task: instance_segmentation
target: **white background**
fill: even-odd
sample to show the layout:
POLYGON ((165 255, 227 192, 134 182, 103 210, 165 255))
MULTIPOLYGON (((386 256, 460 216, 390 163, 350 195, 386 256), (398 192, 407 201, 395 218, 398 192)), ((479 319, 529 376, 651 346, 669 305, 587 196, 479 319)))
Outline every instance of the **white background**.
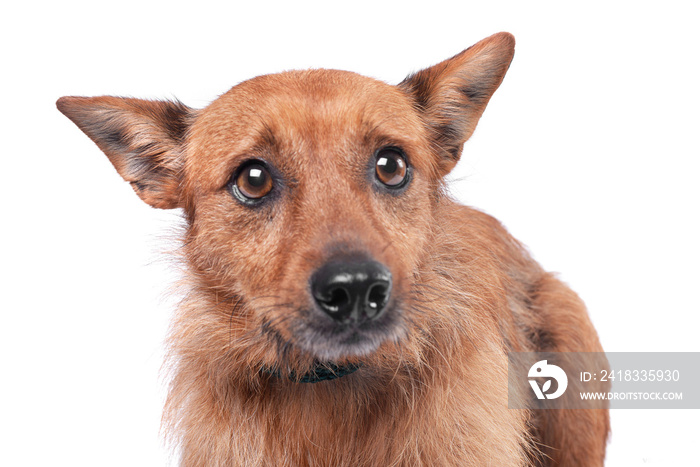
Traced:
MULTIPOLYGON (((172 247, 172 226, 179 224, 178 213, 152 210, 137 198, 91 141, 55 109, 54 100, 63 95, 126 95, 151 98, 178 98, 192 107, 202 107, 236 83, 259 74, 294 68, 320 67, 348 69, 396 84, 408 73, 437 62, 500 30, 516 35, 516 55, 506 79, 491 102, 454 175, 453 191, 462 201, 496 215, 548 269, 556 271, 584 298, 607 351, 699 351, 700 228, 698 224, 700 91, 698 15, 691 3, 601 2, 352 2, 242 6, 227 4, 119 2, 16 2, 3 6, 1 38, 1 198, 2 287, 0 333, 0 466, 166 465, 168 456, 157 434, 165 384, 157 378, 172 300, 167 286, 177 275, 162 252, 172 247)), ((613 429, 607 466, 699 465, 700 410, 612 412, 613 429)))

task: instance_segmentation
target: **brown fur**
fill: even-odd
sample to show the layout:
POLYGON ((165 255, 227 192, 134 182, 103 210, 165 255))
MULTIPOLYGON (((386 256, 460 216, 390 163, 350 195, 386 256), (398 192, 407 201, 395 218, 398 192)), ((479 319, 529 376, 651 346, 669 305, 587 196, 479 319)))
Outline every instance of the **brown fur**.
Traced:
POLYGON ((410 76, 397 87, 347 72, 331 70, 296 71, 258 77, 237 85, 202 111, 176 103, 113 98, 60 98, 57 107, 93 139, 143 200, 158 208, 183 208, 188 223, 182 249, 188 265, 188 293, 175 318, 169 339, 171 382, 164 419, 168 438, 180 449, 182 466, 285 465, 465 465, 469 466, 602 465, 609 424, 607 410, 527 411, 507 408, 507 351, 602 351, 581 299, 557 279, 542 269, 493 217, 457 204, 444 191, 442 177, 452 169, 490 98, 500 84, 513 56, 513 36, 502 32, 433 67, 410 76), (346 351, 306 332, 310 313, 309 276, 334 254, 357 250, 386 265, 393 275, 392 308, 395 324, 374 340, 346 351), (242 161, 263 159, 280 174, 271 200, 253 209, 236 201, 226 186, 242 161), (413 174, 408 187, 399 193, 382 192, 371 183, 371 160, 377 148, 396 145, 404 150, 413 174), (310 384, 295 382, 292 377, 309 371, 317 362, 361 363, 359 371, 333 380, 310 384))

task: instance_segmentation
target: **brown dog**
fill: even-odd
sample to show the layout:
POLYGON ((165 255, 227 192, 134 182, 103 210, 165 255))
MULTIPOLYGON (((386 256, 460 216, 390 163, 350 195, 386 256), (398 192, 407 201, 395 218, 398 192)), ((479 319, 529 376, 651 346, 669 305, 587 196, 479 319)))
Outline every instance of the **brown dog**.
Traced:
POLYGON ((174 322, 170 339, 172 379, 164 418, 169 439, 180 448, 182 465, 356 466, 423 465, 510 466, 541 465, 602 465, 609 426, 607 410, 517 410, 508 408, 507 351, 602 351, 581 299, 557 279, 542 269, 496 220, 476 210, 457 204, 445 194, 443 177, 455 166, 489 99, 501 83, 514 53, 514 38, 502 32, 393 86, 348 72, 329 70, 296 71, 258 77, 237 85, 202 111, 178 103, 107 97, 63 97, 56 105, 105 152, 117 170, 143 200, 156 208, 183 208, 187 222, 183 249, 189 270, 188 294, 174 322))

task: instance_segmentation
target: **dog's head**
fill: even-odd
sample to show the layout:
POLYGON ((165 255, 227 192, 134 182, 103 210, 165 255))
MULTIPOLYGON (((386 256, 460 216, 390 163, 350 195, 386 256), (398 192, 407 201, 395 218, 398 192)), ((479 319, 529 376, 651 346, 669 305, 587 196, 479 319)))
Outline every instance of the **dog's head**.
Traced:
POLYGON ((145 202, 157 208, 182 208, 188 223, 184 250, 199 291, 208 291, 220 301, 227 301, 234 316, 221 315, 222 348, 228 346, 233 317, 249 349, 257 347, 263 356, 271 338, 313 359, 331 362, 372 353, 383 343, 399 340, 415 321, 407 302, 413 279, 430 244, 435 205, 439 202, 442 178, 452 169, 490 98, 500 84, 512 59, 514 44, 511 34, 499 33, 447 60, 408 77, 397 87, 349 72, 330 70, 296 71, 258 77, 237 85, 203 110, 193 110, 179 103, 107 97, 63 97, 56 105, 105 152, 119 173, 145 202))

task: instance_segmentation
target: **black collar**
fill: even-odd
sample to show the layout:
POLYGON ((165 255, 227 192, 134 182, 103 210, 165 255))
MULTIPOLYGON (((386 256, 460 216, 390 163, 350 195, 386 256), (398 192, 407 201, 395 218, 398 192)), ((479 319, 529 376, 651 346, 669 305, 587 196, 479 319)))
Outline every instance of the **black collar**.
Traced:
MULTIPOLYGON (((361 364, 348 364, 340 366, 332 363, 317 363, 310 371, 298 377, 293 371, 288 378, 290 381, 302 383, 315 383, 339 378, 345 376, 354 372, 360 368, 361 364)), ((281 378, 279 371, 263 368, 262 371, 276 377, 281 378)))

